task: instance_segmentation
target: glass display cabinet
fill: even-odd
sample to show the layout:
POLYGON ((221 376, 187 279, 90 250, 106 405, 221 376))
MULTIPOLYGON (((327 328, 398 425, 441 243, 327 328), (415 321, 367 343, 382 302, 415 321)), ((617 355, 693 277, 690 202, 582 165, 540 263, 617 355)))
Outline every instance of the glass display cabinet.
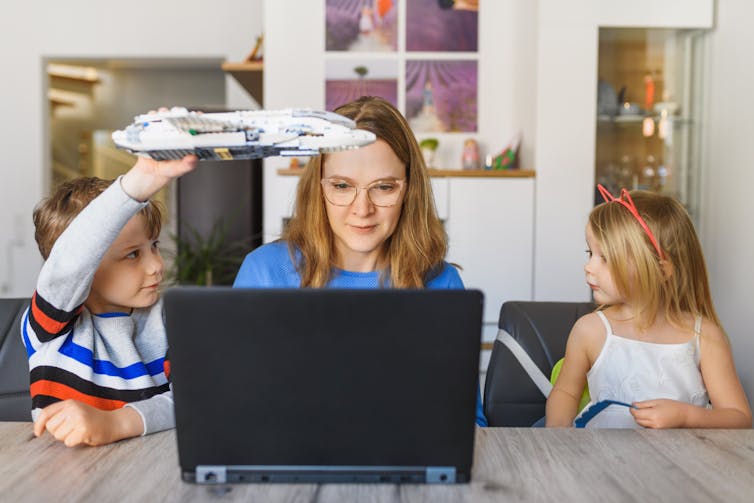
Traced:
MULTIPOLYGON (((702 30, 631 28, 599 28, 596 135, 595 180, 615 194, 622 188, 658 191, 675 197, 685 205, 694 219, 698 220, 700 195, 702 110, 702 30)), ((595 204, 602 202, 601 196, 595 191, 595 204)))

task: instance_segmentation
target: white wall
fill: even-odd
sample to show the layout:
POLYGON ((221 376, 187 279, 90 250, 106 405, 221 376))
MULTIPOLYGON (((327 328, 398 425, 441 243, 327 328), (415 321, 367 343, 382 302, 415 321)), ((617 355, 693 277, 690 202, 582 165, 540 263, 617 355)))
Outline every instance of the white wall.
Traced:
MULTIPOLYGON (((49 168, 47 125, 48 110, 45 94, 46 76, 42 61, 43 57, 123 58, 166 57, 218 58, 238 61, 245 57, 262 31, 262 0, 228 0, 221 3, 133 0, 124 4, 69 0, 65 2, 17 2, 5 9, 0 20, 0 59, 3 65, 0 93, 3 101, 3 119, 0 123, 0 151, 4 154, 0 166, 0 296, 30 296, 41 262, 33 237, 31 218, 33 206, 46 193, 49 168)), ((226 80, 226 94, 229 106, 248 107, 254 104, 229 76, 226 80)))
POLYGON ((707 58, 708 62, 707 83, 708 94, 707 151, 705 158, 705 175, 702 186, 702 209, 701 236, 706 256, 716 307, 733 346, 737 369, 750 400, 754 400, 754 304, 754 227, 754 163, 751 146, 754 135, 754 123, 751 119, 754 114, 754 68, 751 64, 750 50, 754 45, 754 32, 751 28, 751 21, 754 17, 754 4, 748 0, 719 0, 717 7, 715 29, 708 37, 707 58))

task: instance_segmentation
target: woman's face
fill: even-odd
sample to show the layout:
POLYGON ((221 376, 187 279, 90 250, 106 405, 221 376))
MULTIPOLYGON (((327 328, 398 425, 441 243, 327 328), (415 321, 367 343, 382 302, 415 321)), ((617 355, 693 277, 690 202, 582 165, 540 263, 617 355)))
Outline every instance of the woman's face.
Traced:
POLYGON ((342 269, 357 272, 375 271, 379 266, 378 262, 384 250, 386 241, 392 234, 397 226, 407 185, 405 166, 385 141, 379 139, 368 146, 353 150, 325 155, 323 167, 323 191, 329 186, 341 191, 354 187, 358 188, 355 198, 351 204, 344 206, 334 204, 325 197, 326 213, 335 238, 336 266, 342 269), (392 190, 397 190, 393 206, 377 206, 371 199, 383 196, 392 190))

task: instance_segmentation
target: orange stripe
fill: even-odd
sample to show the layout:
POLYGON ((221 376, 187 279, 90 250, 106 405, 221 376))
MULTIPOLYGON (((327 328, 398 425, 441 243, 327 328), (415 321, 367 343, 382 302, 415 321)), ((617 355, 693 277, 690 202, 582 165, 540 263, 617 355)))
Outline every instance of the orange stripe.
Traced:
POLYGON ((37 293, 35 292, 32 298, 31 309, 32 307, 32 316, 47 333, 54 334, 59 334, 68 322, 60 322, 51 318, 38 307, 36 300, 37 293))
POLYGON ((121 408, 127 403, 123 401, 101 398, 83 393, 69 386, 54 381, 44 380, 33 382, 30 387, 31 396, 42 395, 52 396, 61 400, 73 399, 102 410, 113 410, 121 408))

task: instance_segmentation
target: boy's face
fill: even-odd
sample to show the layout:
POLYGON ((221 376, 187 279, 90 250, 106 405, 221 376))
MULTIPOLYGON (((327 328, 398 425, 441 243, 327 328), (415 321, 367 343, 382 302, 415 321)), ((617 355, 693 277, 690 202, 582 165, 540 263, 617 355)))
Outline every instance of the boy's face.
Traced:
POLYGON ((88 309, 94 314, 113 312, 123 312, 130 313, 132 308, 149 307, 159 299, 159 287, 163 274, 163 261, 158 248, 158 241, 151 238, 147 230, 144 217, 138 213, 125 226, 105 254, 95 274, 89 296, 85 303, 88 309))

